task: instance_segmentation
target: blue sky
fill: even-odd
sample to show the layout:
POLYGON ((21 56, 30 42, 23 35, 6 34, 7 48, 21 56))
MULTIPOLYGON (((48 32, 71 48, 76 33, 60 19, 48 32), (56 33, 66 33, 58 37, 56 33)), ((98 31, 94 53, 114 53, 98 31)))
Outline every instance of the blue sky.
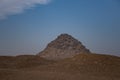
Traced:
POLYGON ((8 0, 8 2, 2 1, 4 2, 0 2, 0 4, 5 4, 0 6, 0 55, 10 55, 31 54, 35 54, 39 52, 44 49, 49 42, 53 40, 59 35, 62 33, 67 33, 73 36, 79 40, 89 49, 93 52, 98 53, 109 54, 116 55, 120 56, 120 1, 118 0, 22 0, 22 1, 18 3, 17 0, 8 0))

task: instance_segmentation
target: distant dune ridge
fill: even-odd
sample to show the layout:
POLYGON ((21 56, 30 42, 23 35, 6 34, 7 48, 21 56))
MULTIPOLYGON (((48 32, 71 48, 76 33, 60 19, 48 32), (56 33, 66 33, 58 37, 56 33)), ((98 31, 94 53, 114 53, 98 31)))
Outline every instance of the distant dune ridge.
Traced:
POLYGON ((67 58, 72 57, 78 54, 85 53, 90 53, 90 50, 89 50, 79 41, 70 35, 68 34, 62 34, 60 35, 56 38, 56 39, 49 43, 45 49, 41 52, 38 54, 38 55, 47 59, 53 60, 57 60, 67 58))

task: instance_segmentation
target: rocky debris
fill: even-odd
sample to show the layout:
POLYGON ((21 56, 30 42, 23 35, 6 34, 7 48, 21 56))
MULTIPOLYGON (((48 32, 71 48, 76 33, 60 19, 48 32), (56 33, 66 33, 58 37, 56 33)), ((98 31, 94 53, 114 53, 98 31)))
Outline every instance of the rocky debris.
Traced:
POLYGON ((56 38, 56 39, 49 43, 45 49, 46 50, 44 50, 38 54, 38 55, 47 59, 56 60, 67 58, 72 57, 78 54, 85 53, 90 53, 90 52, 84 45, 83 46, 81 42, 74 38, 70 35, 66 34, 61 34, 61 35, 56 38))

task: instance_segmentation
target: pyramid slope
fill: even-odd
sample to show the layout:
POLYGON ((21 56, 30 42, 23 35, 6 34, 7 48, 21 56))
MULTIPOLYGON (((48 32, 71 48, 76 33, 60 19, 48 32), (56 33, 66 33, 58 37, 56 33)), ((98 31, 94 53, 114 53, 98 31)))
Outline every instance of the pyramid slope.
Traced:
POLYGON ((72 57, 78 54, 85 53, 90 53, 90 52, 84 45, 83 46, 81 42, 74 38, 70 35, 66 34, 61 34, 61 35, 56 38, 56 39, 49 43, 45 49, 37 55, 39 55, 39 56, 49 59, 57 60, 67 58, 72 57))

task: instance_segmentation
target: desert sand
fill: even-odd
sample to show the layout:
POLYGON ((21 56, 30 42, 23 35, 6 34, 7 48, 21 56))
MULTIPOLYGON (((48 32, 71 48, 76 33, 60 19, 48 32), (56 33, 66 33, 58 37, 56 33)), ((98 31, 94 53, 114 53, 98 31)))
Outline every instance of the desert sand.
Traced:
POLYGON ((56 61, 48 60, 41 58, 38 56, 30 55, 26 55, 14 57, 10 57, 1 56, 0 59, 0 80, 120 80, 120 57, 106 55, 94 54, 80 54, 74 57, 70 58, 69 58, 62 60, 56 61))

